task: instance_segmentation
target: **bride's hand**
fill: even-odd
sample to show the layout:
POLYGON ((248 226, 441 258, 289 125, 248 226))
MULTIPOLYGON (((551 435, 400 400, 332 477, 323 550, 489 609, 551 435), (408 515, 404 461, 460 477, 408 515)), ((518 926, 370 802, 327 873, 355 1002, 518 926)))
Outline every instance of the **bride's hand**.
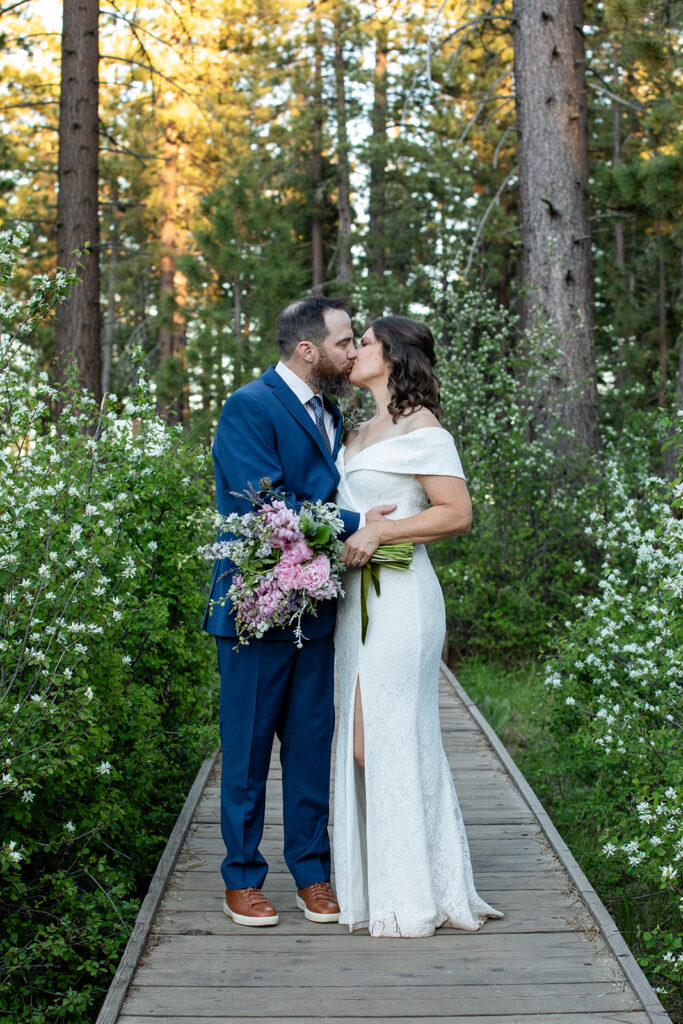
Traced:
POLYGON ((376 527, 368 525, 353 533, 346 541, 340 560, 349 567, 359 568, 366 564, 380 544, 380 538, 376 527))

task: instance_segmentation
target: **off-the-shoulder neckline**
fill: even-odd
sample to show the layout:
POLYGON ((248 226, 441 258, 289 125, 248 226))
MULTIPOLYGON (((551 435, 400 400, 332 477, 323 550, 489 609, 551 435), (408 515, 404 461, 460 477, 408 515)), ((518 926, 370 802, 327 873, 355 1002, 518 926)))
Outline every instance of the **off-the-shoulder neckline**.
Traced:
MULTIPOLYGON (((351 456, 347 461, 343 459, 344 466, 348 466, 356 458, 365 452, 371 449, 387 443, 410 437, 418 433, 426 431, 441 432, 447 434, 450 438, 450 434, 444 427, 424 427, 417 428, 408 432, 390 437, 366 446, 351 456)), ((342 451, 345 451, 345 446, 343 446, 342 451)))

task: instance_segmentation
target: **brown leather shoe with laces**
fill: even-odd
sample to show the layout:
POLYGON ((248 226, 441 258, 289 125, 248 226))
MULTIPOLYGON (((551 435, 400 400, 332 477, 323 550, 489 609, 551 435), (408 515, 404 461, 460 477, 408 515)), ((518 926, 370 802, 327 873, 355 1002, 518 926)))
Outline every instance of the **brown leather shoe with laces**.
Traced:
POLYGON ((318 882, 297 891, 296 904, 299 909, 303 910, 306 918, 311 921, 319 923, 338 922, 340 915, 340 908, 331 886, 329 882, 318 882))
POLYGON ((275 909, 266 898, 260 889, 252 887, 241 889, 225 890, 225 899, 223 905, 223 910, 236 924, 256 927, 269 926, 278 924, 279 917, 275 909))

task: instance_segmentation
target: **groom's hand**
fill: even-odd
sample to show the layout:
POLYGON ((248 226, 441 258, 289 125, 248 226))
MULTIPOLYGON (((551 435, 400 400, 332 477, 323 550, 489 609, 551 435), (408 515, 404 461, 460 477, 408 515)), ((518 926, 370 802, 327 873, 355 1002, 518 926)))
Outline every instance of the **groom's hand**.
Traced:
POLYGON ((396 510, 397 504, 392 504, 390 505, 385 505, 377 506, 369 510, 366 514, 366 525, 383 521, 385 516, 396 510))

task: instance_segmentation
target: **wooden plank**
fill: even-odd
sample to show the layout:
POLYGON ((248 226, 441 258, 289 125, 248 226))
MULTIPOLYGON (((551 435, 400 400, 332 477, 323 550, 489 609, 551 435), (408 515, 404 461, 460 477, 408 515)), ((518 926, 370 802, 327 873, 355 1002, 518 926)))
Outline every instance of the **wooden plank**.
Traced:
MULTIPOLYGON (((500 1007, 498 1015, 476 1016, 476 1024, 649 1024, 647 1016, 644 1012, 613 1011, 605 1014, 599 1013, 586 1013, 514 1015, 514 1021, 505 1012, 504 1007, 500 1007)), ((151 1018, 157 1024, 185 1024, 189 1021, 228 1021, 232 1024, 253 1024, 254 1017, 236 1017, 231 1015, 221 1015, 217 1009, 208 1017, 199 1015, 191 1010, 191 1016, 175 1016, 154 1017, 123 1014, 120 1019, 127 1024, 148 1024, 151 1018)), ((382 1016, 344 1017, 334 1016, 334 1024, 391 1024, 396 1019, 382 1016)), ((320 1024, 320 1018, 272 1015, 268 1019, 268 1024, 320 1024)), ((438 1016, 439 1024, 471 1024, 472 1016, 438 1016)), ((402 1024, 424 1024, 425 1017, 401 1017, 402 1024)))
POLYGON ((550 943, 546 935, 493 934, 484 928, 476 932, 440 930, 432 937, 381 941, 368 935, 367 930, 352 933, 335 925, 312 925, 312 930, 302 937, 282 933, 276 928, 245 928, 228 935, 160 935, 154 950, 154 959, 174 957, 179 963, 200 949, 202 958, 215 958, 217 964, 233 955, 271 956, 304 958, 312 955, 330 963, 341 956, 363 954, 366 969, 370 969, 367 954, 372 953, 372 962, 388 958, 392 960, 404 955, 417 956, 421 954, 437 959, 442 956, 457 959, 474 956, 480 961, 508 957, 517 959, 521 953, 536 961, 546 955, 553 958, 558 951, 565 957, 583 958, 590 962, 596 954, 608 956, 612 965, 617 968, 616 961, 603 945, 590 942, 583 932, 566 932, 553 937, 550 943))
MULTIPOLYGON (((496 1013, 503 1004, 508 1015, 549 1013, 563 1006, 572 1011, 603 1012, 641 1009, 631 990, 609 982, 521 985, 497 985, 490 977, 484 986, 462 985, 456 995, 447 987, 427 986, 397 991, 394 987, 375 987, 370 995, 364 987, 334 987, 325 985, 321 978, 319 988, 281 988, 264 984, 236 990, 219 986, 186 987, 138 986, 131 987, 126 1013, 152 1017, 183 1013, 229 1016, 233 1013, 245 1017, 270 1019, 274 1016, 310 1016, 316 1018, 347 1016, 377 1016, 399 1019, 407 1017, 442 1017, 451 1015, 456 1003, 459 1015, 476 1017, 496 1013)), ((264 974, 267 978, 268 964, 264 964, 264 974)))
MULTIPOLYGON (((243 930, 222 912, 220 899, 214 898, 215 910, 198 910, 167 906, 161 909, 157 917, 157 928, 160 935, 175 934, 208 934, 225 935, 238 933, 243 930)), ((572 918, 561 914, 539 913, 518 911, 512 918, 507 914, 503 919, 491 919, 486 925, 488 932, 499 933, 503 932, 516 934, 529 933, 549 933, 576 930, 572 918)), ((278 904, 279 921, 278 934, 305 935, 311 934, 309 924, 299 910, 284 909, 278 904)), ((499 909, 503 908, 501 900, 491 903, 499 909)), ((488 901, 488 895, 482 894, 488 901)))
POLYGON ((96 1024, 113 1024, 117 1021, 141 954, 147 943, 152 924, 162 897, 165 885, 173 869, 190 826, 195 809, 208 779, 216 764, 217 753, 203 762, 193 783, 158 864, 125 949, 98 1015, 96 1024))
MULTIPOLYGON (((562 886, 564 880, 553 871, 539 871, 533 872, 521 870, 520 871, 498 872, 475 871, 476 890, 484 892, 493 889, 515 891, 553 891, 562 886)), ((178 878, 178 882, 186 891, 207 890, 221 894, 220 860, 216 858, 211 862, 196 862, 178 878)), ((294 882, 289 874, 270 871, 263 889, 268 896, 287 892, 294 898, 294 882)))

